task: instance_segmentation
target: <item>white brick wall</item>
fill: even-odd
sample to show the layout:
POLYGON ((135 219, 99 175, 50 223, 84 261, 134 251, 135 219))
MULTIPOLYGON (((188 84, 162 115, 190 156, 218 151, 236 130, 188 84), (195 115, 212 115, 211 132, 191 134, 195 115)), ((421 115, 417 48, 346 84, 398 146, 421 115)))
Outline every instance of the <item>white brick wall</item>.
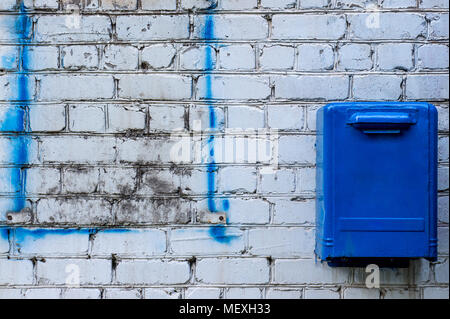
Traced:
POLYGON ((0 298, 345 298, 448 298, 448 160, 448 0, 357 1, 345 0, 139 0, 66 1, 58 0, 28 0, 24 2, 29 25, 20 31, 17 0, 1 0, 0 11, 0 298), (437 106, 439 114, 438 198, 439 232, 439 261, 413 261, 407 270, 381 269, 381 289, 365 289, 363 268, 332 268, 314 260, 315 206, 315 111, 331 101, 369 101, 429 101, 437 106), (255 163, 239 153, 231 161, 218 156, 221 141, 227 155, 241 142, 245 150, 258 128, 277 130, 278 171, 267 174, 266 159, 255 163), (214 203, 219 211, 226 211, 226 227, 212 227, 208 222, 211 204, 208 200, 208 169, 214 171, 214 203), (216 168, 198 160, 197 145, 207 148, 210 133, 215 135, 216 168), (172 133, 192 141, 188 146, 190 162, 180 164, 172 156, 179 140, 172 133), (66 283, 72 274, 69 265, 77 265, 80 277, 79 287, 68 287, 66 283), (6 212, 26 208, 11 221, 6 218, 6 212))

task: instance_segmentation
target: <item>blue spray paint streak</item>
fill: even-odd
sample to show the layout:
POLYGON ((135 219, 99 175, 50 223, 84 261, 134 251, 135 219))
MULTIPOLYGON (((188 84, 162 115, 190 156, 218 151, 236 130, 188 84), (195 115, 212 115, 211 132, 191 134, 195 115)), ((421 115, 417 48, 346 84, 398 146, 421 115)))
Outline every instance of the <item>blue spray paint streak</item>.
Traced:
MULTIPOLYGON (((218 167, 215 161, 214 144, 215 140, 215 136, 211 134, 208 138, 207 143, 209 154, 207 168, 207 192, 208 210, 213 213, 219 211, 216 204, 215 195, 216 176, 218 167)), ((216 114, 212 100, 214 98, 212 86, 212 78, 210 73, 206 73, 205 77, 206 85, 206 89, 205 96, 207 101, 209 101, 208 107, 209 109, 209 127, 213 130, 217 128, 216 114)), ((228 243, 236 237, 233 236, 228 236, 226 233, 226 227, 223 225, 216 225, 211 227, 209 233, 217 241, 223 243, 228 243)), ((209 14, 205 16, 204 32, 203 36, 207 44, 212 44, 210 40, 214 40, 214 20, 213 15, 209 14)), ((204 66, 206 70, 213 70, 214 64, 212 54, 215 50, 208 46, 206 48, 205 62, 204 66)), ((228 211, 229 207, 229 201, 225 198, 222 202, 222 211, 228 211)))
POLYGON ((14 233, 15 243, 21 246, 24 246, 28 240, 43 239, 48 236, 62 236, 74 234, 81 234, 79 235, 88 234, 95 234, 100 232, 107 233, 116 233, 120 234, 124 233, 137 232, 137 230, 133 230, 120 228, 111 229, 89 228, 71 228, 63 229, 65 228, 53 229, 44 229, 38 228, 34 229, 30 229, 19 227, 4 227, 0 229, 0 238, 8 241, 10 236, 11 237, 14 233))
MULTIPOLYGON (((19 44, 20 50, 20 63, 18 72, 15 72, 17 78, 16 83, 17 92, 10 100, 23 102, 22 107, 11 106, 5 114, 5 118, 0 127, 0 131, 13 132, 18 133, 10 138, 9 160, 16 165, 28 164, 28 151, 29 137, 26 133, 25 120, 28 116, 28 111, 30 95, 28 90, 29 86, 27 74, 22 68, 29 63, 29 50, 27 44, 31 41, 28 38, 31 28, 31 21, 26 14, 23 2, 21 2, 18 15, 13 29, 16 35, 16 39, 19 44)), ((23 195, 26 187, 25 183, 26 179, 26 170, 23 170, 23 176, 21 176, 21 171, 17 169, 9 169, 10 181, 14 188, 20 190, 21 194, 15 196, 12 200, 10 208, 13 211, 20 211, 25 207, 26 201, 23 195)))

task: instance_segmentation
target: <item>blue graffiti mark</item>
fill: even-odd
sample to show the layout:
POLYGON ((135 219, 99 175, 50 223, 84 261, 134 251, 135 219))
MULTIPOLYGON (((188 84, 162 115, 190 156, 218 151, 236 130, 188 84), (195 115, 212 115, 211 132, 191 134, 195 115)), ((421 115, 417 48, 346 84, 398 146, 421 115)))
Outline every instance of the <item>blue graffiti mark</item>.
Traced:
MULTIPOLYGON (((19 68, 16 74, 16 82, 17 92, 15 96, 11 97, 11 101, 21 101, 21 107, 13 105, 6 113, 3 120, 0 124, 0 131, 5 132, 10 132, 14 134, 10 139, 9 145, 10 149, 10 156, 9 160, 16 165, 28 164, 28 153, 29 137, 26 130, 25 121, 28 117, 29 102, 30 98, 29 89, 28 76, 27 72, 23 70, 23 66, 28 65, 30 57, 28 45, 30 41, 28 37, 30 33, 32 25, 30 18, 27 16, 24 4, 21 0, 19 8, 19 12, 13 29, 20 47, 19 68)), ((12 198, 12 202, 10 207, 11 211, 20 211, 26 206, 26 200, 23 194, 26 188, 26 170, 9 169, 11 184, 22 191, 21 193, 12 198)))
POLYGON ((2 227, 0 230, 0 239, 8 240, 10 233, 14 233, 14 236, 16 243, 22 246, 25 244, 27 239, 33 239, 31 240, 42 239, 48 236, 52 236, 56 235, 60 236, 76 234, 82 235, 85 234, 96 234, 100 232, 107 233, 124 233, 137 232, 137 230, 133 230, 122 228, 103 229, 97 228, 55 228, 51 229, 49 228, 45 229, 39 228, 31 229, 19 227, 2 227))
POLYGON ((0 228, 0 238, 6 241, 10 240, 9 239, 9 232, 10 232, 9 228, 0 228))
MULTIPOLYGON (((217 209, 215 194, 216 176, 218 169, 218 167, 215 161, 215 152, 214 147, 215 137, 212 133, 207 140, 208 153, 207 174, 207 194, 208 210, 213 213, 221 210, 217 209)), ((214 67, 213 55, 214 50, 211 46, 214 44, 209 40, 214 40, 214 17, 210 12, 205 17, 205 22, 203 36, 207 43, 204 66, 205 70, 212 70, 214 67)), ((208 102, 209 116, 209 128, 213 130, 217 128, 217 124, 215 110, 213 100, 212 77, 210 73, 207 71, 205 75, 206 87, 205 97, 208 102)), ((222 225, 216 225, 211 227, 209 233, 217 241, 223 243, 228 243, 234 238, 226 234, 226 226, 222 225)), ((228 211, 229 207, 229 203, 228 199, 222 199, 222 211, 228 211)))

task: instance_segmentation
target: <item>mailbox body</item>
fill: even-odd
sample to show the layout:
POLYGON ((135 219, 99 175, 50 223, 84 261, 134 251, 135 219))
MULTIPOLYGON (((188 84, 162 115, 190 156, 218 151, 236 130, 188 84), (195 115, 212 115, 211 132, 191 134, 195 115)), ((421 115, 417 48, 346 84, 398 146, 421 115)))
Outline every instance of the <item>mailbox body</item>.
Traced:
POLYGON ((316 179, 317 189, 316 212, 316 253, 321 259, 330 261, 349 258, 417 258, 422 257, 434 260, 437 256, 437 113, 433 105, 420 102, 363 102, 361 103, 335 103, 324 106, 317 113, 317 166, 316 179))

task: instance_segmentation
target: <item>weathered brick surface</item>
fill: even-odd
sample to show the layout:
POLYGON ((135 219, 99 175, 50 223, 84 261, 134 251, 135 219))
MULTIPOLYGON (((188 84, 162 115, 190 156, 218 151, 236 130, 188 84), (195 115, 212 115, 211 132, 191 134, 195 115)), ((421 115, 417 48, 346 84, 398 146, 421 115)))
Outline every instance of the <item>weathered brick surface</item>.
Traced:
POLYGON ((15 0, 0 0, 0 298, 335 298, 448 298, 448 218, 449 164, 448 141, 448 0, 355 1, 351 0, 105 0, 99 1, 51 0, 25 0, 22 14, 15 0), (438 108, 438 223, 438 261, 431 263, 425 260, 413 261, 408 269, 381 271, 381 289, 365 289, 365 269, 333 268, 314 260, 316 110, 330 101, 429 101, 438 108), (226 212, 226 226, 212 226, 207 222, 215 217, 210 210, 226 212), (208 165, 211 144, 217 165, 208 165), (11 221, 6 215, 13 210, 17 213, 11 221))

